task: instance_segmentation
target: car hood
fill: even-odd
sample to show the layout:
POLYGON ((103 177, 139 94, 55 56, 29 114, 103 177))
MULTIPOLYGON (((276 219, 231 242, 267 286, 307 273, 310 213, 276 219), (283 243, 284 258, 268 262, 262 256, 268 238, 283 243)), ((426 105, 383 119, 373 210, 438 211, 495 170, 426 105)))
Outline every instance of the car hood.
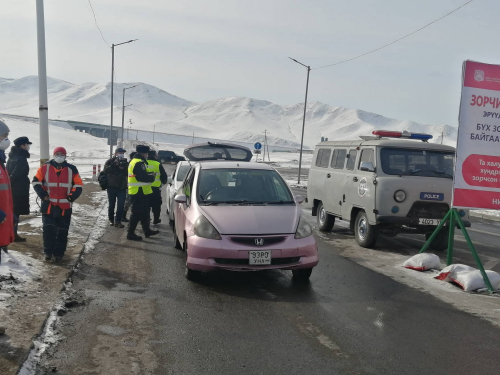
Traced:
POLYGON ((301 212, 300 206, 294 205, 280 206, 274 205, 268 206, 199 206, 200 212, 206 216, 209 221, 213 224, 220 234, 231 235, 245 235, 290 234, 295 233, 301 212))

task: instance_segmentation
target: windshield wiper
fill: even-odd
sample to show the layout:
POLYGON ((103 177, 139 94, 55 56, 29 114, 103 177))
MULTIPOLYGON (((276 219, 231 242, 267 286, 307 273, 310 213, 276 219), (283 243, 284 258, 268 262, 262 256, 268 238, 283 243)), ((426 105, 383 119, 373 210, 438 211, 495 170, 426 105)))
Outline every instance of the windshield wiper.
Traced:
POLYGON ((265 203, 273 205, 276 204, 293 204, 296 202, 292 201, 270 201, 265 203))
POLYGON ((225 203, 223 202, 218 202, 202 201, 204 202, 200 202, 204 205, 208 206, 217 205, 221 203, 225 203))

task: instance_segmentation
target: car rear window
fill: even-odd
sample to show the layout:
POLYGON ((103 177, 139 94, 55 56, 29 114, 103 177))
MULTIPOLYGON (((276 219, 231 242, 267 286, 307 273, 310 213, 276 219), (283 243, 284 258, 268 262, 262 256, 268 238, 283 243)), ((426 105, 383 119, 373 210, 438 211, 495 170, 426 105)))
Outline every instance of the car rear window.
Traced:
POLYGON ((216 144, 208 143, 206 144, 194 145, 185 149, 184 154, 188 160, 195 161, 225 160, 238 161, 249 161, 253 157, 251 150, 242 146, 226 144, 216 144))

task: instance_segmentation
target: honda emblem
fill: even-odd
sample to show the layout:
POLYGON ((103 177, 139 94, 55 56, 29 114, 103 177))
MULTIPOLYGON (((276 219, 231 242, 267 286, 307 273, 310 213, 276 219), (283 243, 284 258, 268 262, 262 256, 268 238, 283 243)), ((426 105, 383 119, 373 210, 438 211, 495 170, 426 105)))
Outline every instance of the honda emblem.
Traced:
POLYGON ((263 246, 264 244, 264 239, 262 238, 257 238, 259 239, 255 239, 255 245, 258 246, 263 246))

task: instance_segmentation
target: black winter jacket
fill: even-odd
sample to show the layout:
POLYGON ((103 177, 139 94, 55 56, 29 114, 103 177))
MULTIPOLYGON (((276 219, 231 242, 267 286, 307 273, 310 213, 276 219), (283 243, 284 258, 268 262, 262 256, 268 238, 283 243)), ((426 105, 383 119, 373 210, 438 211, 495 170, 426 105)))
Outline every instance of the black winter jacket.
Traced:
POLYGON ((125 159, 121 159, 122 161, 121 169, 119 164, 120 158, 114 157, 106 161, 103 171, 108 177, 108 188, 117 188, 121 190, 127 189, 128 185, 128 164, 125 159))
POLYGON ((11 182, 14 210, 15 215, 30 215, 30 180, 28 176, 29 174, 29 165, 27 159, 30 158, 30 153, 23 149, 12 145, 6 167, 9 174, 11 182))

